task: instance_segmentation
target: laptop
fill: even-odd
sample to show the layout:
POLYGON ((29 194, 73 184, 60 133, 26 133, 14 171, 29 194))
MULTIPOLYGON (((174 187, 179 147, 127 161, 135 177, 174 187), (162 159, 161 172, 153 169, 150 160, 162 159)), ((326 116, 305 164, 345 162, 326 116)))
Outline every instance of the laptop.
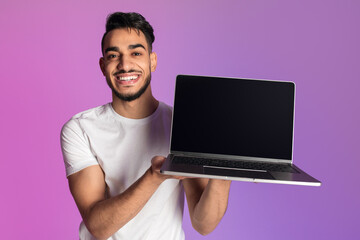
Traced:
POLYGON ((240 181, 316 186, 320 186, 321 182, 309 175, 293 164, 293 158, 295 84, 291 82, 202 76, 177 75, 176 82, 172 122, 170 152, 160 171, 164 174, 180 176, 221 179, 240 181))

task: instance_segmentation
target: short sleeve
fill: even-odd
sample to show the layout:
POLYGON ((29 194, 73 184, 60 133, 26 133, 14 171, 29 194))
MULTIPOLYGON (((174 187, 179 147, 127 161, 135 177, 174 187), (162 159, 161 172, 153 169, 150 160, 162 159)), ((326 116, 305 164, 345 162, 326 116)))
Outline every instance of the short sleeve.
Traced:
POLYGON ((61 133, 61 145, 66 172, 66 176, 73 174, 87 167, 94 165, 98 165, 96 158, 92 152, 90 147, 89 140, 86 134, 82 129, 77 119, 72 119, 63 126, 61 133))

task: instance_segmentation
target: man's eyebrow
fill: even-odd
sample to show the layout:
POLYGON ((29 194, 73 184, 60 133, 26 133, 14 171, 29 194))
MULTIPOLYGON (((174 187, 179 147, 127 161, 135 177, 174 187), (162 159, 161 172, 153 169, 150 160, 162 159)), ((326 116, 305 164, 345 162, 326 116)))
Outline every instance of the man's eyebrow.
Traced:
MULTIPOLYGON (((120 52, 120 49, 118 47, 114 46, 106 48, 104 52, 106 53, 110 51, 120 52)), ((145 50, 147 49, 143 46, 145 45, 143 45, 139 43, 140 44, 136 44, 130 45, 128 47, 129 50, 135 49, 140 47, 144 49, 145 50)))
POLYGON ((106 53, 110 51, 114 51, 119 52, 119 48, 117 47, 109 47, 107 48, 106 48, 104 52, 106 53))
POLYGON ((140 47, 144 49, 145 50, 147 49, 143 46, 145 45, 139 44, 133 44, 135 45, 130 45, 129 44, 128 49, 132 50, 130 49, 134 49, 140 47))

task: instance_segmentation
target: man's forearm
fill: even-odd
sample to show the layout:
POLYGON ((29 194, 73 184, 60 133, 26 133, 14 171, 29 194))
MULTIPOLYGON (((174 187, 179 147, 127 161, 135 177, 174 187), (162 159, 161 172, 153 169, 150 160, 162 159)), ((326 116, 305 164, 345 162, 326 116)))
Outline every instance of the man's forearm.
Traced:
POLYGON ((162 182, 163 181, 153 176, 151 169, 148 170, 148 171, 124 192, 116 196, 96 203, 85 213, 83 213, 83 217, 85 224, 90 232, 98 239, 107 239, 137 215, 138 213, 145 205, 162 182))
POLYGON ((231 181, 220 180, 210 179, 198 203, 195 205, 193 219, 193 225, 196 230, 201 234, 205 235, 213 231, 216 227, 224 215, 226 211, 228 202, 228 198, 231 181))

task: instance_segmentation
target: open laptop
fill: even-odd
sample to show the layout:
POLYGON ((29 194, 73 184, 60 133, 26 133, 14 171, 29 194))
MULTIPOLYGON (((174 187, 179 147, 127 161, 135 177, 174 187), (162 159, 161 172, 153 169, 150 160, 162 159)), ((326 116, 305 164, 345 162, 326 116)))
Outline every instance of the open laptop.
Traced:
POLYGON ((170 153, 161 169, 161 173, 165 174, 192 177, 197 177, 245 181, 316 186, 320 186, 321 182, 312 177, 293 164, 293 144, 295 84, 291 82, 264 80, 243 79, 182 75, 178 75, 176 81, 172 126, 170 153))

